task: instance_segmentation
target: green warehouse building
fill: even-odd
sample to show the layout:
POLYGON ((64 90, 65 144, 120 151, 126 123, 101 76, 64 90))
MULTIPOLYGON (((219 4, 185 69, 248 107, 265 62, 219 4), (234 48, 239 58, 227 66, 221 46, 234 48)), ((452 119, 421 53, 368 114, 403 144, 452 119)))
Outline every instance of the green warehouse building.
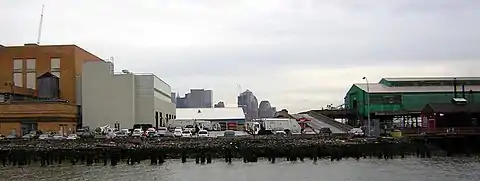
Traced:
POLYGON ((390 120, 401 117, 408 119, 418 119, 423 108, 430 103, 450 103, 454 97, 463 97, 470 103, 480 102, 480 77, 427 77, 423 78, 419 77, 411 78, 383 78, 377 83, 357 83, 352 85, 345 97, 345 108, 354 114, 357 119, 354 121, 348 121, 352 124, 358 124, 357 120, 362 123, 367 117, 370 112, 371 119, 390 120), (370 97, 370 111, 367 105, 368 97, 370 97), (456 92, 457 96, 454 96, 456 92))

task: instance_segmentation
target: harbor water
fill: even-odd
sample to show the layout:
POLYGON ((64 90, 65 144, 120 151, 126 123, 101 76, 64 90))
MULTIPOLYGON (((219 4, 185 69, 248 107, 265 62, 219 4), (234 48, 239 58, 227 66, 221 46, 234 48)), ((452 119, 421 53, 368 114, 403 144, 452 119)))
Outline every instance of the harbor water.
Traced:
POLYGON ((244 163, 240 160, 236 160, 231 164, 227 164, 220 160, 216 160, 211 164, 201 165, 195 164, 194 159, 182 164, 180 160, 169 160, 163 165, 150 165, 146 162, 136 165, 124 165, 110 166, 96 165, 92 166, 76 165, 72 166, 68 164, 43 167, 36 166, 8 167, 0 167, 0 180, 29 181, 63 181, 68 180, 77 181, 88 180, 117 181, 134 181, 138 180, 147 181, 248 181, 256 180, 267 181, 314 181, 318 180, 339 181, 452 181, 469 181, 480 180, 480 165, 479 158, 441 158, 424 159, 411 158, 387 160, 379 159, 362 159, 358 161, 351 159, 338 161, 320 160, 315 163, 309 160, 302 162, 290 162, 285 160, 272 164, 265 160, 260 160, 256 163, 244 163))

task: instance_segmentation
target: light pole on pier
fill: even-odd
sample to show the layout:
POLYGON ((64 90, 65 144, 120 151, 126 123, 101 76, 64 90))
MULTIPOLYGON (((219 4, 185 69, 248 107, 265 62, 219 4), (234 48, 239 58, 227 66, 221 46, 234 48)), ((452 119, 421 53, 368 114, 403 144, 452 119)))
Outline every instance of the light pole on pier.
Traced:
POLYGON ((367 97, 366 103, 367 101, 367 128, 366 126, 367 132, 367 136, 368 136, 372 135, 370 134, 371 130, 371 126, 370 123, 371 125, 370 110, 370 95, 369 82, 367 77, 363 77, 362 80, 363 78, 366 82, 367 88, 366 94, 367 92, 367 96, 366 99, 367 97))

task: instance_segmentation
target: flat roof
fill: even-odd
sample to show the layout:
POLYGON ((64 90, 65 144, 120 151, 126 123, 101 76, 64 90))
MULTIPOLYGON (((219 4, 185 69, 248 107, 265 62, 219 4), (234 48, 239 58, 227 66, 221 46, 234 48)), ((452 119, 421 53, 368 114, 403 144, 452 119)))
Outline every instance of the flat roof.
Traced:
POLYGON ((73 47, 85 52, 96 58, 104 61, 103 59, 94 54, 79 46, 75 44, 71 44, 55 45, 47 45, 32 43, 26 43, 23 45, 17 45, 9 46, 1 45, 5 48, 14 48, 31 47, 38 47, 42 48, 47 47, 73 47))
POLYGON ((245 115, 242 108, 234 107, 231 107, 227 108, 177 108, 176 111, 176 119, 179 120, 192 120, 196 119, 201 120, 214 120, 235 119, 245 119, 245 115))
POLYGON ((398 82, 405 82, 426 81, 452 81, 456 78, 458 80, 464 81, 469 80, 480 80, 480 77, 404 77, 400 78, 382 78, 387 81, 398 82))
MULTIPOLYGON (((453 94, 454 88, 453 86, 416 86, 394 87, 390 87, 382 84, 376 83, 370 83, 369 82, 368 87, 366 83, 356 83, 358 84, 353 84, 366 92, 375 93, 408 93, 439 92, 452 92, 453 94)), ((480 85, 465 85, 465 91, 468 91, 467 92, 471 90, 475 92, 480 92, 480 85)), ((461 86, 457 86, 457 92, 461 92, 462 87, 461 86)))
POLYGON ((153 73, 136 73, 132 72, 132 74, 140 76, 152 76, 157 79, 169 86, 170 86, 169 84, 155 74, 153 73))

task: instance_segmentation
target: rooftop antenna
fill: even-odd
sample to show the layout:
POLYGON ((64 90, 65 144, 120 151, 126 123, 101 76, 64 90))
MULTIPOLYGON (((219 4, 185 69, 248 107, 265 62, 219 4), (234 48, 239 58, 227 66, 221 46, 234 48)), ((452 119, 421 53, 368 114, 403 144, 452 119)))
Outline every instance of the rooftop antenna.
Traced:
POLYGON ((242 93, 242 89, 240 84, 237 84, 238 92, 240 95, 242 93))
POLYGON ((41 44, 40 43, 41 36, 43 23, 44 9, 44 5, 42 5, 41 13, 40 17, 40 21, 39 26, 37 40, 37 45, 41 44))

